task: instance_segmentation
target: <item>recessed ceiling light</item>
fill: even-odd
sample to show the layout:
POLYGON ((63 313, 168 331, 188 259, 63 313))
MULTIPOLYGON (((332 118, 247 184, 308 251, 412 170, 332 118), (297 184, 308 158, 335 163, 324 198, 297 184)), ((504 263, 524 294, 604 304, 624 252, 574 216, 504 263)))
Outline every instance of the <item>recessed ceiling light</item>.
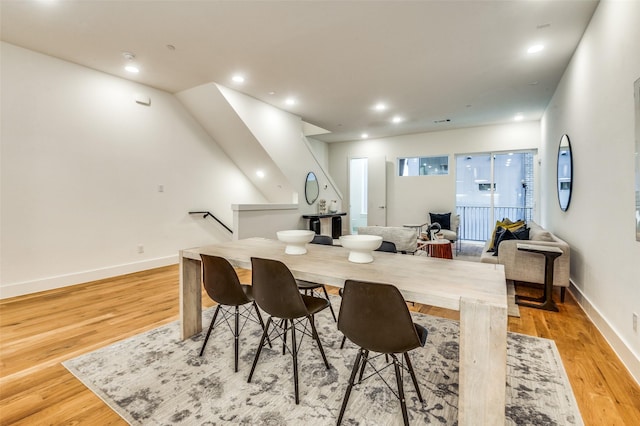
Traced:
POLYGON ((373 109, 377 111, 383 111, 387 109, 387 106, 383 103, 376 103, 378 104, 374 105, 373 109))
POLYGON ((235 75, 232 77, 232 81, 236 83, 242 83, 246 80, 245 79, 242 75, 235 75))
POLYGON ((256 171, 256 173, 257 177, 262 178, 266 177, 265 176, 265 173, 261 170, 260 170, 256 171))
POLYGON ((369 135, 366 133, 362 133, 361 136, 362 139, 367 139, 369 135))
POLYGON ((528 48, 527 53, 531 54, 539 52, 543 50, 544 49, 544 45, 540 44, 536 45, 534 45, 528 48))
POLYGON ((402 122, 403 120, 403 118, 399 116, 395 116, 392 118, 392 122, 397 124, 398 123, 402 122))
POLYGON ((522 121, 524 117, 522 113, 519 113, 515 115, 514 118, 515 121, 522 121))
POLYGON ((135 58, 135 54, 134 54, 130 52, 122 52, 123 57, 128 61, 126 65, 125 66, 125 70, 128 72, 133 73, 137 73, 139 72, 139 68, 132 62, 135 58))
POLYGON ((285 103, 288 105, 294 105, 296 104, 296 100, 292 98, 287 98, 289 99, 286 99, 285 103))
POLYGON ((270 95, 274 95, 277 93, 275 91, 271 91, 267 93, 270 95))

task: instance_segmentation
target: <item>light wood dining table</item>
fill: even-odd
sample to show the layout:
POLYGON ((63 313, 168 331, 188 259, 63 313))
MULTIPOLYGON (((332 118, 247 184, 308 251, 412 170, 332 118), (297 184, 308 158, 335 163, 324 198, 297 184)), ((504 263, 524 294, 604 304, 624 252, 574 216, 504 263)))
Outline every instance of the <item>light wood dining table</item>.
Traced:
POLYGON ((251 257, 275 259, 284 262, 296 278, 341 287, 347 279, 394 284, 408 301, 456 310, 460 312, 458 421, 460 425, 502 425, 505 421, 507 303, 505 275, 503 265, 486 264, 380 252, 373 252, 374 262, 366 264, 348 262, 348 249, 307 243, 307 253, 303 255, 285 255, 285 244, 279 241, 261 238, 250 238, 180 251, 180 305, 181 337, 185 339, 202 331, 202 277, 201 254, 215 255, 226 258, 234 267, 251 269, 251 257))

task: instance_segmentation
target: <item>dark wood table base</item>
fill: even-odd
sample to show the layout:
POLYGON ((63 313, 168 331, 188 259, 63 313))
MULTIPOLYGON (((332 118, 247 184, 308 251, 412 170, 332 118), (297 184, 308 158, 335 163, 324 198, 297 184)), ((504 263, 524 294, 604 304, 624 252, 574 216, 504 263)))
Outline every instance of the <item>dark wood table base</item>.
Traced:
POLYGON ((554 247, 539 247, 523 244, 518 244, 517 247, 520 250, 543 255, 545 258, 545 275, 543 297, 538 297, 522 296, 516 295, 515 298, 516 303, 521 306, 557 312, 560 312, 552 297, 553 285, 554 263, 556 258, 562 255, 562 251, 554 247))

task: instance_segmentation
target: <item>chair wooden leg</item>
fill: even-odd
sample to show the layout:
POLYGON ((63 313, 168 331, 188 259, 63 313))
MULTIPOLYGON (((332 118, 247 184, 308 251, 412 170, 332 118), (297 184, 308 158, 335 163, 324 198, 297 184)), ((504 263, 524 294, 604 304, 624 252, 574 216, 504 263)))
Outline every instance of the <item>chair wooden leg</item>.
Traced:
POLYGON ((402 379, 399 362, 395 354, 391 354, 393 361, 395 372, 398 390, 398 395, 400 400, 403 418, 405 426, 409 425, 408 417, 405 398, 404 393, 402 379))
POLYGON ((293 363, 294 375, 294 384, 295 402, 297 406, 299 403, 299 397, 298 374, 298 369, 297 350, 297 346, 295 330, 295 325, 294 320, 291 320, 291 332, 292 342, 291 340, 292 348, 293 363))
POLYGON ((327 369, 331 369, 327 359, 321 342, 315 326, 314 316, 312 315, 311 315, 307 317, 311 325, 312 331, 313 336, 316 341, 324 362, 327 369))
POLYGON ((237 372, 238 370, 239 347, 239 306, 235 306, 235 320, 234 343, 234 371, 237 372))
POLYGON ((338 426, 340 425, 343 418, 350 395, 351 392, 354 385, 354 382, 364 351, 361 347, 358 351, 352 370, 351 374, 345 394, 339 415, 337 422, 338 426))
POLYGON ((565 299, 566 287, 561 287, 561 303, 564 303, 565 299))
MULTIPOLYGON (((252 303, 256 313, 257 317, 262 329, 263 329, 264 332, 265 326, 263 320, 257 305, 255 301, 252 302, 252 303)), ((267 337, 267 342, 270 348, 272 348, 272 345, 270 340, 268 336, 267 337)))
POLYGON ((409 356, 407 352, 403 354, 414 385, 416 391, 420 402, 424 402, 421 393, 417 379, 412 365, 409 356))
POLYGON ((211 322, 200 352, 198 356, 202 356, 211 333, 214 327, 215 321, 219 312, 221 305, 218 304, 211 322))
POLYGON ((364 350, 363 357, 361 364, 360 372, 358 380, 359 384, 362 380, 362 379, 367 361, 368 359, 369 352, 368 350, 364 350))
POLYGON ((329 303, 329 307, 335 323, 336 321, 337 323, 337 318, 334 311, 327 291, 325 287, 323 286, 321 287, 324 293, 325 297, 329 303))
POLYGON ((269 326, 271 325, 272 321, 272 317, 269 317, 265 328, 262 335, 253 363, 247 382, 250 383, 257 364, 260 354, 264 344, 265 338, 267 337, 268 333, 269 326))
POLYGON ((282 355, 285 355, 286 351, 287 328, 288 324, 288 320, 284 319, 283 322, 283 338, 282 355))

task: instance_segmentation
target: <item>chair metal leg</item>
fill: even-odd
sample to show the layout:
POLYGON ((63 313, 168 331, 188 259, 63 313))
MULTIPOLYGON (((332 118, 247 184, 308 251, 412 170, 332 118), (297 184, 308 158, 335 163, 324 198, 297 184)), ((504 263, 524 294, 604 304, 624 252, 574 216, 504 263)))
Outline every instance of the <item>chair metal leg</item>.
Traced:
POLYGON ((405 398, 404 393, 402 379, 399 362, 395 354, 391 354, 393 361, 395 372, 398 390, 398 395, 400 400, 403 418, 405 426, 409 425, 408 417, 405 398))
POLYGON ((299 403, 299 397, 298 374, 297 350, 296 334, 295 333, 295 325, 294 320, 291 320, 292 350, 294 374, 294 384, 295 402, 297 406, 299 403))
POLYGON ((235 372, 238 372, 239 345, 239 306, 235 306, 235 320, 234 343, 234 362, 235 372))
POLYGON ((311 315, 307 317, 311 325, 312 331, 313 336, 317 343, 322 356, 324 362, 327 369, 331 369, 327 359, 321 342, 315 326, 314 316, 312 315, 311 315))
POLYGON ((367 361, 368 359, 369 352, 368 350, 364 350, 363 355, 363 357, 361 365, 360 372, 358 380, 359 384, 362 380, 362 379, 367 361))
POLYGON ((346 336, 343 335, 342 341, 340 347, 340 349, 343 349, 346 342, 346 336))
POLYGON ((329 303, 329 307, 335 323, 336 321, 337 323, 337 318, 333 309, 328 293, 324 285, 321 287, 324 293, 325 297, 329 303))
POLYGON ((416 391, 420 402, 424 402, 421 393, 417 379, 412 365, 409 356, 407 352, 403 354, 414 385, 416 391))
POLYGON ((268 334, 268 329, 272 322, 272 317, 269 317, 265 328, 262 335, 253 363, 247 382, 250 383, 257 364, 260 354, 264 344, 265 339, 268 334))
POLYGON ((359 349, 353 366, 351 374, 345 394, 339 415, 337 422, 337 426, 341 424, 346 408, 354 383, 355 377, 357 373, 364 351, 363 349, 359 349))
POLYGON ((202 356, 211 333, 214 327, 215 321, 219 312, 221 305, 218 304, 211 322, 200 352, 198 356, 202 356))

